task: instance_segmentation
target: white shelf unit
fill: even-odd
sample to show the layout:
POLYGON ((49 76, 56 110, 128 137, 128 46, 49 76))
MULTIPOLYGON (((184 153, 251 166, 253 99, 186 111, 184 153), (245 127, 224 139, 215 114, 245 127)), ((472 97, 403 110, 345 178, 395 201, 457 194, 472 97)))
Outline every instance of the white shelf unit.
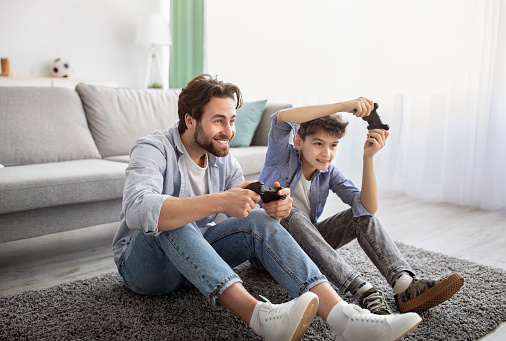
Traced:
POLYGON ((24 86, 47 87, 59 87, 74 88, 79 83, 85 83, 89 84, 116 87, 118 86, 118 82, 115 80, 93 79, 81 79, 67 78, 47 77, 27 78, 5 77, 0 77, 0 86, 24 86))

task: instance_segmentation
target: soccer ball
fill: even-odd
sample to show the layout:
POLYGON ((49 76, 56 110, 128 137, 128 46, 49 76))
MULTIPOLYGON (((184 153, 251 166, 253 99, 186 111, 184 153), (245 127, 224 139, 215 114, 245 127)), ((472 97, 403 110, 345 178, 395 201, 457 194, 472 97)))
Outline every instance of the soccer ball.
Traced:
POLYGON ((72 74, 73 70, 73 69, 70 64, 67 60, 61 58, 57 58, 51 65, 51 72, 54 77, 68 77, 72 74))

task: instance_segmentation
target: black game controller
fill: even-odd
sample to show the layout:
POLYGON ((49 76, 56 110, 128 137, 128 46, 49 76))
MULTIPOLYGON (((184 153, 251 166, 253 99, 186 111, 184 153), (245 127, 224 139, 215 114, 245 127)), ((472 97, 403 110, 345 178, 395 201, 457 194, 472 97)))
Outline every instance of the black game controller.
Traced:
POLYGON ((263 203, 267 203, 273 201, 281 199, 286 199, 286 195, 279 196, 278 191, 282 189, 282 187, 271 188, 271 187, 264 186, 263 182, 258 181, 250 184, 245 188, 251 190, 252 190, 260 195, 263 202, 263 203))
POLYGON ((376 129, 380 129, 389 130, 389 125, 387 124, 383 124, 380 118, 380 117, 376 111, 378 108, 378 104, 374 102, 374 108, 371 112, 369 116, 365 116, 361 118, 369 123, 368 124, 367 129, 369 130, 376 129))

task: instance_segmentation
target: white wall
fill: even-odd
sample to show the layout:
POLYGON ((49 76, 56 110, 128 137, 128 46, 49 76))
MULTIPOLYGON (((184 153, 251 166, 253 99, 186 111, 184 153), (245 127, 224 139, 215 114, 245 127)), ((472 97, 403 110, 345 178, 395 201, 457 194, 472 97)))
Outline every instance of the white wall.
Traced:
MULTIPOLYGON (((306 0, 208 0, 206 4, 206 71, 239 86, 246 100, 267 99, 271 102, 291 103, 296 106, 334 102, 364 96, 380 103, 379 114, 391 127, 387 145, 374 159, 378 183, 385 188, 401 187, 407 194, 489 209, 506 209, 506 144, 497 142, 502 136, 506 98, 498 95, 506 79, 503 29, 506 22, 506 0, 427 0, 422 2, 399 0, 320 0, 311 2, 306 0)), ((335 161, 344 173, 355 180, 361 178, 363 145, 366 137, 366 122, 344 113, 344 118, 350 121, 345 138, 341 141, 335 161)))
POLYGON ((60 57, 68 58, 74 68, 72 78, 87 79, 115 79, 120 87, 142 87, 145 73, 147 51, 141 47, 134 44, 136 25, 142 16, 151 13, 162 13, 167 10, 169 0, 43 0, 0 0, 0 56, 9 58, 11 71, 15 77, 43 77, 50 76, 49 66, 54 59, 60 57))
POLYGON ((408 87, 414 87, 421 83, 442 92, 448 76, 447 69, 452 66, 460 51, 454 49, 452 39, 461 34, 448 20, 448 13, 453 14, 452 22, 465 20, 458 0, 429 0, 423 3, 398 0, 369 1, 305 0, 259 0, 253 1, 209 0, 206 9, 207 31, 207 71, 239 85, 246 96, 261 97, 302 105, 341 100, 359 96, 364 96, 380 100, 383 93, 399 93, 408 87), (423 60, 423 65, 417 64, 414 60, 423 60))

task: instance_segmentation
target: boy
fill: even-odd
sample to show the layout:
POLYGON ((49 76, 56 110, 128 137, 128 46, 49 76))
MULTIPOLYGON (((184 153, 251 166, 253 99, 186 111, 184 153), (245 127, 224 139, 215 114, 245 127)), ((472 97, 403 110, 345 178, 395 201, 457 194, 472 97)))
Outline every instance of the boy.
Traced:
MULTIPOLYGON (((343 292, 349 291, 362 307, 376 314, 393 314, 383 294, 364 279, 341 258, 336 250, 356 238, 364 251, 393 288, 399 312, 424 311, 449 299, 463 285, 463 278, 458 272, 439 280, 416 279, 413 271, 378 220, 374 216, 378 207, 377 188, 372 157, 384 146, 389 134, 387 130, 377 129, 369 131, 364 146, 362 187, 360 191, 350 180, 345 178, 333 163, 339 141, 344 135, 347 124, 337 112, 352 112, 358 117, 368 116, 373 109, 374 102, 361 97, 355 100, 332 104, 286 109, 273 114, 266 161, 259 179, 268 186, 279 180, 281 186, 290 188, 294 207, 289 216, 281 220, 281 224, 287 229, 325 275, 343 292), (351 208, 321 222, 317 221, 324 208, 329 190, 333 191, 351 208), (288 142, 292 129, 294 133, 293 145, 288 142)), ((254 266, 259 264, 253 259, 254 266)))

